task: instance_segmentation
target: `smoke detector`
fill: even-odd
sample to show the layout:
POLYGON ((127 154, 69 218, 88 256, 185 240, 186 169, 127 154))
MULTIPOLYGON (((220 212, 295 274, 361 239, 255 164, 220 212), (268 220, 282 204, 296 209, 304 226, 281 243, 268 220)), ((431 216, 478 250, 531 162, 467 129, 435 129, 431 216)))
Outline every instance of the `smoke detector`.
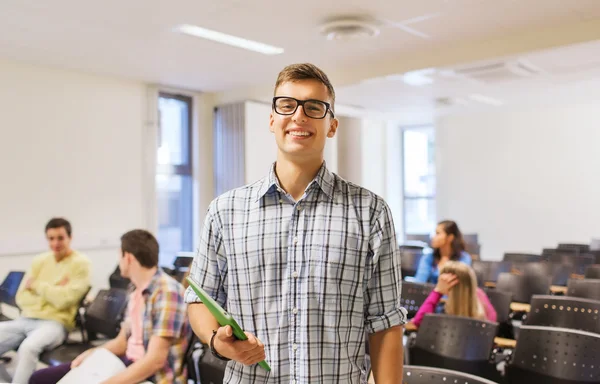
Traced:
POLYGON ((361 40, 375 37, 379 35, 380 31, 379 27, 372 22, 355 18, 343 18, 330 21, 323 24, 320 29, 321 34, 326 37, 327 40, 361 40))

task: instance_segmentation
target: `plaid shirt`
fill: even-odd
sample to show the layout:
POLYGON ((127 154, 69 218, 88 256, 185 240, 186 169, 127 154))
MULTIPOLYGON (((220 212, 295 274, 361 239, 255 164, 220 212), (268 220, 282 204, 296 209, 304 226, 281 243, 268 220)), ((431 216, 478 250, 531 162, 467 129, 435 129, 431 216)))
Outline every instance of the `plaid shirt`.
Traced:
MULTIPOLYGON (((324 163, 298 203, 280 188, 273 166, 267 177, 253 184, 229 192, 217 198, 209 207, 197 255, 193 264, 191 274, 211 296, 231 313, 245 331, 255 334, 265 345, 266 359, 273 370, 269 373, 256 365, 248 367, 234 361, 228 363, 224 379, 226 383, 358 383, 365 374, 365 328, 370 334, 405 322, 406 311, 400 307, 401 278, 399 254, 390 209, 380 197, 329 172, 324 163)), ((189 288, 186 295, 186 302, 200 301, 189 288)))
MULTIPOLYGON (((183 384, 187 382, 187 373, 185 369, 185 356, 191 333, 191 328, 187 320, 187 307, 184 301, 184 289, 182 285, 164 272, 159 268, 148 286, 143 292, 145 300, 145 306, 143 316, 143 340, 144 348, 147 352, 151 336, 158 336, 173 339, 165 366, 154 375, 153 381, 159 384, 168 384, 172 383, 183 384)), ((131 304, 133 300, 129 300, 126 317, 123 324, 128 339, 130 335, 131 323, 131 304)))

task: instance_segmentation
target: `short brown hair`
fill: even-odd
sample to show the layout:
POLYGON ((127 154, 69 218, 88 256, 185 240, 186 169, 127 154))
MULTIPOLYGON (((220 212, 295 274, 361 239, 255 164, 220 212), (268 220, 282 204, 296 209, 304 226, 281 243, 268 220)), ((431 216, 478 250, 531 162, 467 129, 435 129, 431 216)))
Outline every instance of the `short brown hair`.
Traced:
POLYGON ((150 268, 157 266, 159 258, 159 244, 155 237, 148 231, 140 229, 135 229, 123 234, 121 238, 121 249, 123 253, 127 252, 133 254, 134 256, 143 267, 150 268))
POLYGON ((46 234, 49 229, 55 229, 63 227, 67 233, 68 237, 70 238, 72 234, 72 229, 71 225, 69 221, 63 218, 53 218, 46 224, 45 231, 46 234))
POLYGON ((335 96, 335 91, 328 77, 321 69, 314 65, 309 63, 302 63, 300 64, 293 64, 286 66, 279 74, 275 86, 274 93, 280 85, 286 82, 292 82, 304 80, 316 80, 325 85, 331 98, 331 109, 334 110, 335 96))

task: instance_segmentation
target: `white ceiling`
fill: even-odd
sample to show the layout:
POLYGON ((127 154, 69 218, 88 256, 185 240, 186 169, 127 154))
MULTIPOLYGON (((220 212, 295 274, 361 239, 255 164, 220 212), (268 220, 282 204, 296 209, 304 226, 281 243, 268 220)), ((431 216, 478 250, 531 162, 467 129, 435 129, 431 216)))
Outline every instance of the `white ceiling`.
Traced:
MULTIPOLYGON (((293 62, 310 61, 324 68, 338 85, 351 84, 366 79, 410 69, 462 62, 479 54, 481 59, 539 46, 551 46, 600 38, 600 26, 592 23, 600 18, 600 0, 371 0, 352 0, 287 2, 260 0, 183 0, 171 2, 151 0, 104 1, 94 2, 71 0, 40 1, 36 0, 5 1, 0 1, 0 57, 40 65, 71 69, 202 91, 221 91, 272 84, 276 73, 285 65, 293 62), (318 27, 323 21, 339 15, 364 15, 385 22, 401 22, 424 16, 430 17, 407 25, 419 33, 408 33, 405 28, 383 27, 380 35, 372 40, 348 43, 326 41, 318 34, 318 27), (174 33, 171 28, 184 23, 192 24, 282 47, 286 50, 282 56, 266 56, 174 33), (536 38, 532 31, 544 31, 553 28, 562 31, 551 38, 549 32, 536 38), (480 44, 468 47, 469 42, 480 44)), ((352 101, 351 93, 347 91, 348 101, 352 101)), ((435 92, 423 96, 431 97, 435 92)))
POLYGON ((337 92, 339 101, 352 105, 357 105, 370 111, 380 111, 402 121, 406 124, 423 122, 443 114, 498 108, 498 106, 487 104, 471 99, 470 95, 482 95, 501 103, 501 106, 518 106, 560 103, 571 101, 600 99, 600 39, 598 41, 510 56, 455 67, 435 68, 427 75, 434 83, 416 86, 406 84, 401 75, 369 79, 356 84, 339 88, 337 92), (523 62, 539 71, 531 76, 519 76, 510 72, 502 71, 502 76, 489 76, 483 80, 466 77, 452 77, 442 74, 450 70, 501 63, 512 63, 523 62))

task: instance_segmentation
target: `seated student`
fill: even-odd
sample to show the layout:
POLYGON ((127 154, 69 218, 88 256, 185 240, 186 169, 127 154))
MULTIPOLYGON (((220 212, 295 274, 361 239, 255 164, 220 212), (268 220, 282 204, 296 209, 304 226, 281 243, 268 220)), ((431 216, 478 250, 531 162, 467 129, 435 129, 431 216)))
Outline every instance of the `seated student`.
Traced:
POLYGON ((419 262, 415 276, 407 280, 420 283, 437 283, 439 272, 446 262, 451 261, 459 261, 471 266, 471 257, 465 250, 465 246, 462 234, 457 224, 453 221, 441 221, 436 228, 436 233, 431 244, 433 251, 425 251, 419 262))
MULTIPOLYGON (((191 332, 186 315, 186 306, 184 302, 184 290, 181 284, 165 273, 158 267, 159 245, 154 236, 146 230, 133 230, 121 236, 121 255, 119 267, 123 276, 130 279, 135 288, 129 298, 126 316, 122 329, 116 338, 101 346, 121 358, 127 369, 108 380, 103 384, 116 383, 137 383, 148 380, 158 383, 173 383, 182 384, 186 382, 186 372, 184 368, 184 356, 191 332)), ((88 350, 77 357, 73 362, 43 369, 33 374, 29 383, 38 384, 56 383, 73 368, 81 364, 90 354, 92 350, 88 350)))
POLYGON ((497 315, 485 292, 478 287, 476 277, 472 268, 463 263, 452 261, 448 261, 443 267, 436 286, 427 298, 415 316, 406 326, 406 330, 416 330, 419 326, 425 314, 434 312, 437 305, 440 301, 442 297, 447 295, 447 299, 445 305, 445 314, 468 317, 483 320, 496 321, 497 315))
POLYGON ((18 383, 26 383, 35 369, 40 355, 45 350, 55 348, 64 342, 68 330, 74 329, 76 313, 81 300, 89 288, 90 282, 90 263, 87 257, 70 248, 72 229, 71 225, 66 219, 54 218, 47 223, 45 231, 50 250, 36 257, 26 274, 16 294, 16 302, 21 310, 21 317, 12 321, 0 322, 0 355, 18 348, 18 357, 13 382, 18 383))

